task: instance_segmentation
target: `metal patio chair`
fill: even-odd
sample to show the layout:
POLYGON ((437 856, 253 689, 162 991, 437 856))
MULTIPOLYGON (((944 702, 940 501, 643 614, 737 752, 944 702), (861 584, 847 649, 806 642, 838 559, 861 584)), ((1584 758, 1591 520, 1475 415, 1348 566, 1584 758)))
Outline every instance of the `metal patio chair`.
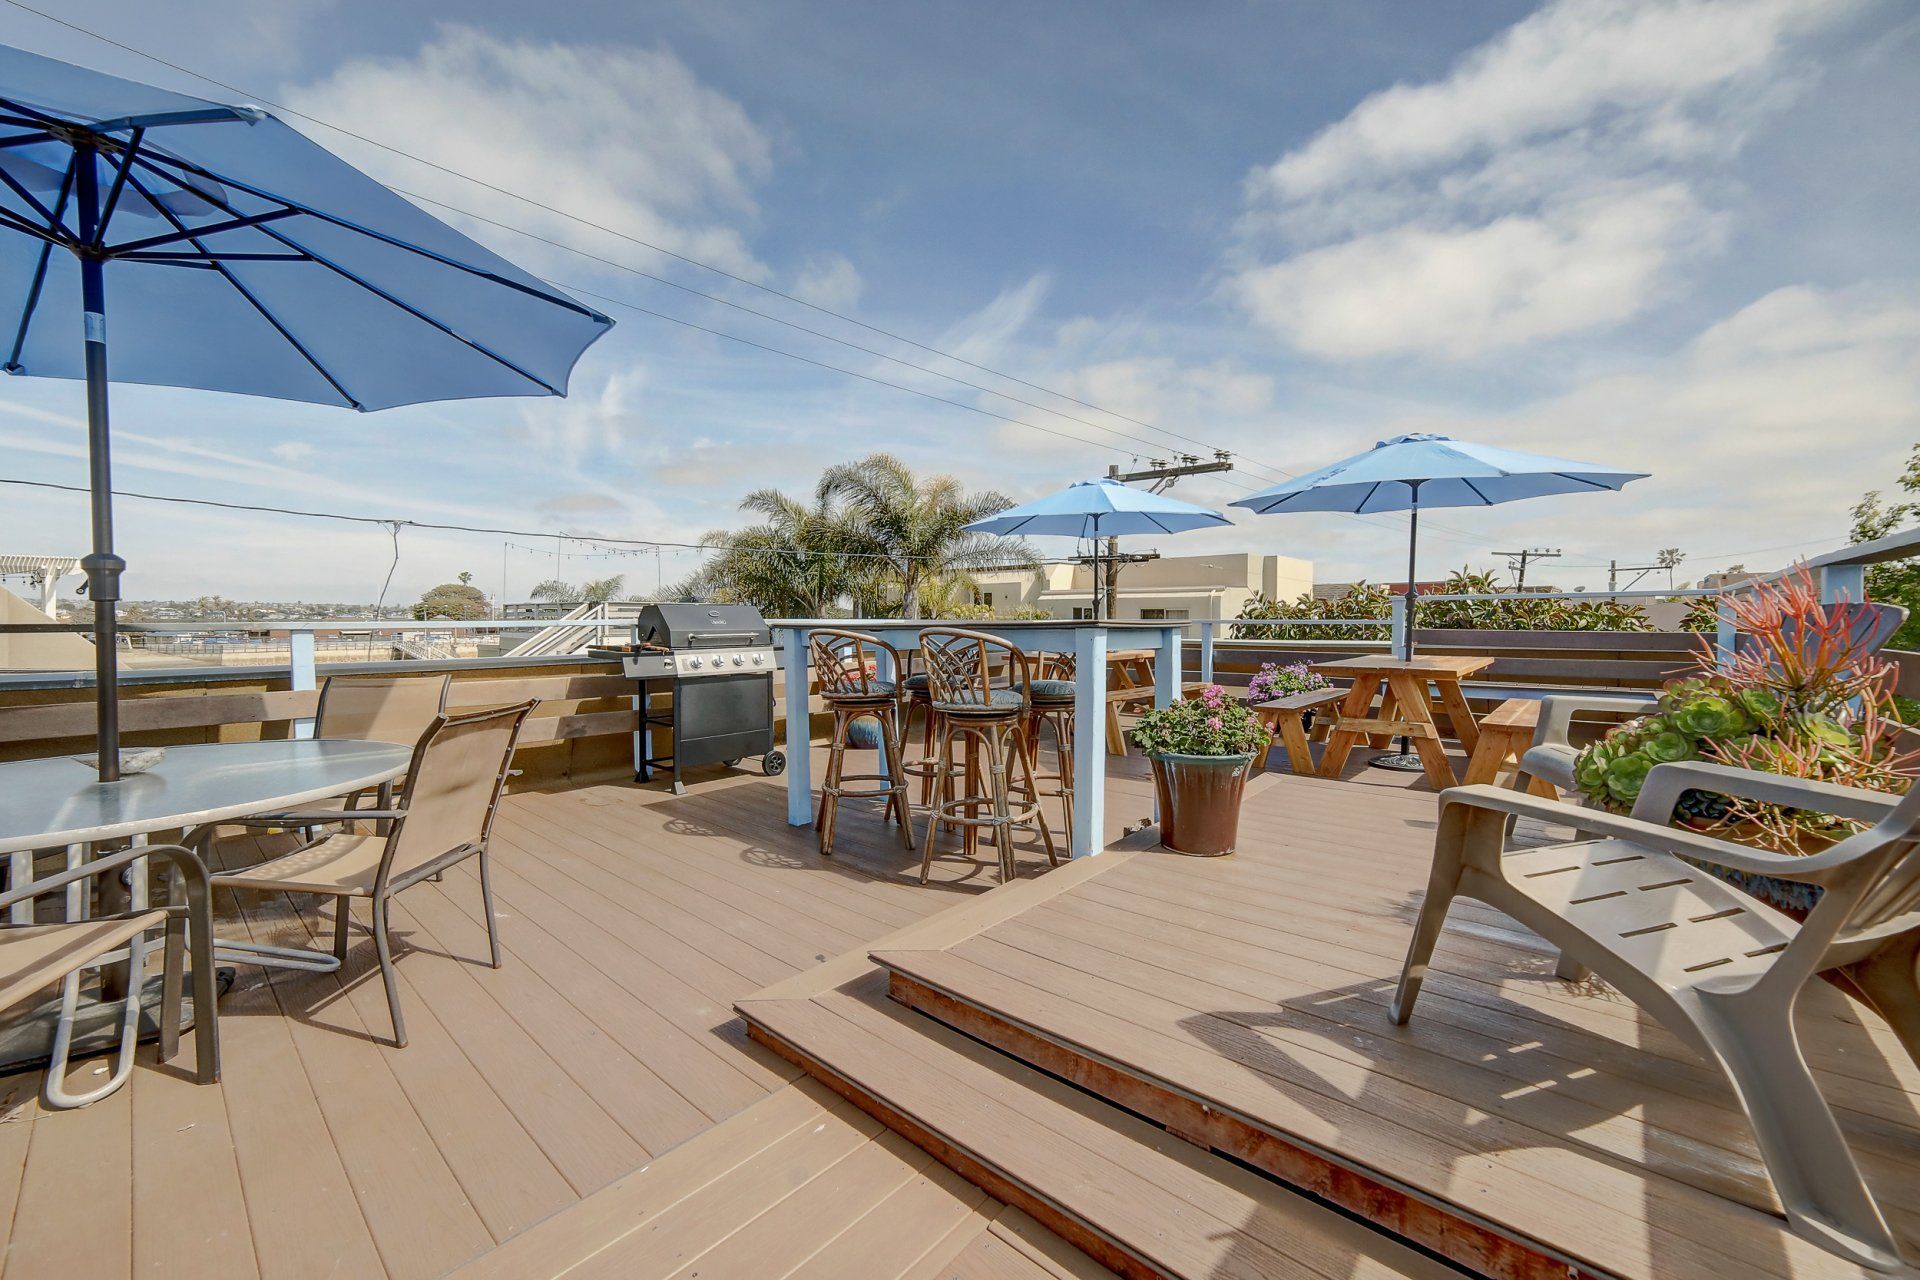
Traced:
MULTIPOLYGON (((418 741, 409 767, 407 792, 393 809, 355 811, 354 819, 381 822, 387 829, 369 834, 349 829, 316 839, 286 854, 236 872, 212 877, 215 887, 262 892, 307 893, 335 898, 333 953, 231 940, 218 943, 218 959, 323 973, 340 969, 347 951, 350 900, 363 898, 371 903, 371 926, 390 1010, 396 1048, 407 1044, 391 951, 389 904, 393 895, 471 858, 477 858, 492 968, 501 962, 489 873, 488 842, 517 736, 535 701, 438 718, 418 741)), ((324 812, 282 815, 287 825, 334 820, 324 812)))
MULTIPOLYGON (((413 744, 444 713, 452 676, 440 673, 387 676, 330 676, 323 682, 316 710, 313 735, 316 739, 413 744)), ((254 828, 293 826, 283 814, 252 815, 233 825, 254 828)), ((374 798, 374 808, 387 808, 405 784, 405 778, 382 785, 374 798)), ((364 792, 340 798, 338 810, 359 809, 364 792)), ((332 812, 336 806, 330 802, 307 807, 302 813, 332 812)), ((307 832, 320 821, 337 822, 343 819, 338 815, 322 820, 308 819, 307 832)))
POLYGON ((1443 792, 1431 877, 1392 1006, 1393 1021, 1404 1024, 1413 1011, 1450 903, 1458 895, 1481 900, 1515 918, 1612 986, 1725 1073, 1748 1117, 1792 1229, 1831 1251, 1878 1270, 1899 1269, 1898 1247, 1799 1048, 1792 1013, 1807 980, 1824 971, 1888 1022, 1909 1056, 1920 1056, 1920 787, 1901 797, 1717 765, 1661 764, 1649 774, 1630 817, 1624 817, 1493 786, 1460 787, 1443 792), (1682 793, 1692 787, 1876 824, 1817 854, 1787 857, 1666 825, 1682 793), (1818 885, 1823 895, 1802 923, 1700 869, 1695 862, 1818 885), (1574 826, 1590 839, 1539 848, 1507 848, 1508 823, 1515 816, 1574 826))
POLYGON ((165 905, 118 914, 65 921, 0 925, 0 1009, 11 1008, 57 982, 61 984, 61 1006, 40 1096, 49 1109, 73 1109, 103 1099, 121 1087, 131 1075, 139 1035, 144 966, 155 945, 146 936, 157 927, 165 930, 159 946, 163 953, 160 1060, 169 1060, 178 1049, 184 960, 191 955, 198 1081, 216 1083, 220 1071, 214 957, 207 874, 198 856, 180 845, 137 845, 14 888, 0 896, 0 912, 57 890, 68 892, 70 904, 91 878, 123 870, 145 858, 158 858, 168 864, 170 890, 165 905), (91 1090, 70 1093, 66 1080, 82 974, 88 969, 122 961, 131 967, 131 983, 123 1003, 115 1068, 107 1080, 91 1090))

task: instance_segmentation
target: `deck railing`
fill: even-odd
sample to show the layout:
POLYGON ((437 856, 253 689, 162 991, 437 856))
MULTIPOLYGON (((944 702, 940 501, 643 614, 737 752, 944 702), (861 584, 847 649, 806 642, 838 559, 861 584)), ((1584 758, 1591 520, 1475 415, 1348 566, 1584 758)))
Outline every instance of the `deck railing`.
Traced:
MULTIPOLYGON (((577 619, 447 621, 381 620, 228 621, 130 624, 128 629, 154 635, 190 635, 241 630, 286 638, 286 648, 275 648, 276 661, 248 667, 152 668, 128 672, 130 686, 254 681, 256 687, 285 692, 225 697, 236 704, 233 724, 293 720, 292 733, 306 734, 322 669, 361 671, 410 665, 407 661, 340 664, 317 663, 316 638, 324 632, 403 635, 584 630, 603 640, 633 636, 631 621, 597 611, 577 619)), ((1186 624, 1188 644, 1197 642, 1199 678, 1214 681, 1219 646, 1242 652, 1262 642, 1226 639, 1219 628, 1243 625, 1315 635, 1388 626, 1390 640, 1359 643, 1401 645, 1406 633, 1405 597, 1395 596, 1387 618, 1331 619, 1236 618, 1193 620, 1186 624)), ((1827 600, 1861 599, 1865 565, 1920 554, 1920 528, 1875 541, 1843 548, 1806 561, 1827 600)), ((1667 600, 1727 596, 1752 587, 1753 578, 1719 587, 1607 592, 1528 592, 1526 598, 1548 600, 1667 600)), ((502 656, 498 658, 430 658, 434 669, 456 671, 456 678, 489 680, 495 670, 580 664, 578 656, 502 656)), ((632 721, 603 713, 574 715, 571 708, 550 727, 556 739, 633 733, 632 721)), ((71 693, 91 684, 90 672, 66 673, 0 673, 0 693, 62 687, 71 693)), ((25 723, 54 708, 0 705, 0 721, 14 721, 0 736, 0 747, 24 748, 30 735, 25 723)), ((1540 631, 1538 650, 1569 647, 1566 638, 1576 634, 1591 642, 1608 633, 1540 631)), ((1514 593, 1434 594, 1422 601, 1502 602, 1514 600, 1514 593)), ((1730 612, 1722 606, 1714 644, 1723 655, 1731 652, 1734 637, 1730 612)), ((1565 656, 1515 659, 1514 667, 1576 666, 1581 658, 1565 656)), ((562 689, 558 679, 540 693, 555 696, 585 690, 562 689)), ((1599 668, 1628 655, 1591 655, 1599 668)), ((608 697, 613 686, 594 685, 596 696, 608 697)), ((427 647, 405 645, 425 658, 431 657, 427 647)), ((211 712, 215 698, 204 698, 201 710, 211 712)), ((1349 648, 1356 641, 1328 641, 1349 648)), ((214 723, 198 716, 193 724, 214 723)), ((775 627, 791 620, 773 619, 775 627)))

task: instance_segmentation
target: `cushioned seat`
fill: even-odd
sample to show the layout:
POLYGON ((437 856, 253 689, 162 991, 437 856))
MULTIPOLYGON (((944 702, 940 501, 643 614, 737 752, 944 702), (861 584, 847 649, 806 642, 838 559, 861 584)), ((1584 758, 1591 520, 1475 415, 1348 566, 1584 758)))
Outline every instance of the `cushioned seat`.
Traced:
POLYGON ((823 691, 823 696, 829 700, 847 702, 891 700, 896 694, 896 687, 893 681, 868 679, 865 692, 851 692, 823 691))
POLYGON ((1019 710, 1024 704, 1024 698, 1018 690, 1008 689, 993 689, 984 700, 977 690, 963 690, 955 700, 933 703, 935 709, 946 714, 988 714, 1019 710))
POLYGON ((1076 691, 1076 683, 1070 680, 1052 679, 1041 679, 1030 682, 1030 695, 1036 700, 1063 701, 1073 701, 1076 691))
POLYGON ((929 686, 929 676, 924 673, 908 675, 902 683, 902 687, 909 692, 925 692, 929 686))

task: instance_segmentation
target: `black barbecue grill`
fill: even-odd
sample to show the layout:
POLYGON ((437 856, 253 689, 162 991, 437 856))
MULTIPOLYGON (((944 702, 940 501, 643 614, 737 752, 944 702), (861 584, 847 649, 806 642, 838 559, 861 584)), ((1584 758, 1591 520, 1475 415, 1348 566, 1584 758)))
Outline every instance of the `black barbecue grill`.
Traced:
POLYGON ((773 679, 778 663, 769 628, 757 609, 744 605, 685 603, 648 605, 636 618, 636 641, 630 645, 589 647, 592 656, 620 659, 625 673, 639 682, 644 746, 637 752, 637 781, 649 781, 654 767, 670 768, 674 794, 684 793, 683 768, 719 762, 731 766, 749 756, 759 756, 765 773, 775 776, 784 770, 785 758, 773 745, 773 679), (650 728, 671 728, 673 755, 660 758, 652 754, 650 728), (671 686, 671 714, 655 715, 649 699, 656 681, 671 686))

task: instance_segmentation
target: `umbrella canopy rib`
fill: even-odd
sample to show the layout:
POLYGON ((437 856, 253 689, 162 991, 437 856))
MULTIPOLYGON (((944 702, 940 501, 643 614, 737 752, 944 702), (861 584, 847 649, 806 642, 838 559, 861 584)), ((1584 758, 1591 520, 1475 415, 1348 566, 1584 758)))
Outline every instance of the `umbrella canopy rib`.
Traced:
MULTIPOLYGON (((28 335, 28 331, 41 296, 54 242, 44 236, 17 328, 15 339, 4 367, 9 372, 19 369, 19 359, 28 335)), ((73 189, 75 176, 74 165, 70 162, 65 171, 59 195, 55 204, 56 212, 62 214, 73 189)))
MULTIPOLYGON (((477 352, 553 395, 563 394, 547 382, 489 347, 460 333, 450 325, 366 279, 323 254, 318 253, 271 226, 255 225, 260 233, 298 252, 304 257, 477 352)), ((199 194, 230 214, 237 212, 226 203, 205 193, 199 194)), ((151 168, 144 160, 136 161, 143 168, 151 168)), ((490 273, 476 273, 492 278, 490 273)), ((390 238, 375 236, 383 241, 390 238)))
MULTIPOLYGON (((389 235, 193 163, 151 152, 137 162, 144 168, 157 168, 156 163, 217 182, 299 213, 489 281, 547 301, 593 319, 611 321, 602 314, 558 292, 540 289, 389 235)), ((237 213, 229 205, 204 192, 198 192, 212 203, 230 213, 237 213)), ((163 172, 171 180, 178 180, 163 172)))
MULTIPOLYGON (((349 392, 341 381, 291 330, 256 294, 218 259, 212 259, 208 265, 220 273, 227 282, 341 397, 346 406, 364 412, 364 404, 349 392)), ((138 179, 131 179, 135 189, 161 212, 162 216, 185 234, 186 229, 176 214, 164 207, 138 179)), ((199 239, 189 233, 188 241, 204 254, 205 248, 199 239)))

